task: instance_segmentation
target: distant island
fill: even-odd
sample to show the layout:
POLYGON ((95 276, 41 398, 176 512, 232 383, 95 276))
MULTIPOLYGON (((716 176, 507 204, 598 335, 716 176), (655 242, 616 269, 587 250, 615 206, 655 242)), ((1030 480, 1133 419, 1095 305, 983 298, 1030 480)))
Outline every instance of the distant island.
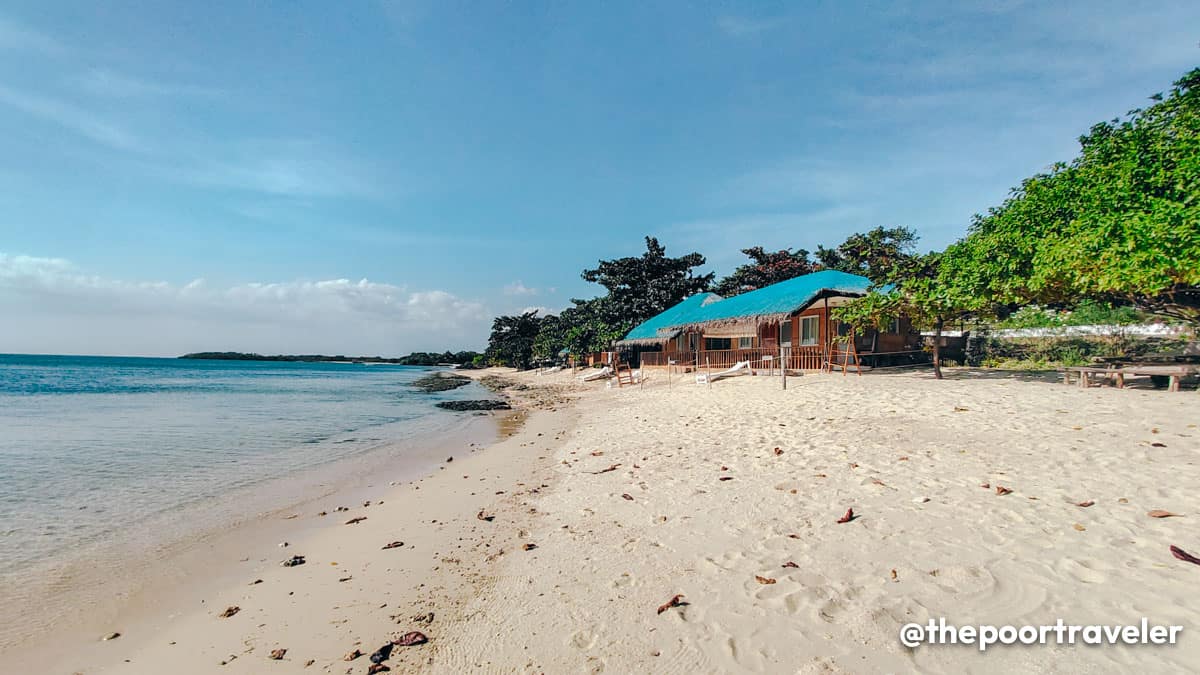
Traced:
POLYGON ((429 366, 436 365, 454 365, 461 366, 482 360, 482 355, 474 351, 446 352, 441 353, 415 352, 403 357, 389 358, 378 356, 313 355, 263 355, 254 353, 232 352, 200 352, 186 354, 177 358, 186 359, 258 361, 293 362, 342 362, 429 366))

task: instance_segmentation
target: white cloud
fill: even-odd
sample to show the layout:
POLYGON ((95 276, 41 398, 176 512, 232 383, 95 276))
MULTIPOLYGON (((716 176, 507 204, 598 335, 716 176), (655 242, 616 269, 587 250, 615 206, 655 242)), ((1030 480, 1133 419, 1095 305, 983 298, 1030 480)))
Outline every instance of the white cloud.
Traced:
POLYGON ((492 317, 482 304, 439 290, 411 290, 406 287, 366 280, 342 279, 239 284, 220 288, 200 278, 183 285, 157 281, 127 281, 86 274, 64 259, 0 254, 0 309, 7 319, 0 326, 0 342, 7 351, 166 355, 205 350, 230 350, 281 353, 399 354, 414 350, 480 347, 492 317))
POLYGON ((222 91, 218 89, 190 84, 171 83, 138 78, 103 68, 92 68, 78 78, 78 84, 84 91, 96 95, 120 98, 159 97, 187 96, 192 97, 209 97, 221 95, 222 91))
POLYGON ((539 294, 539 289, 525 286, 522 281, 518 280, 505 286, 503 289, 503 294, 511 296, 533 296, 539 294))
POLYGON ((179 146, 171 160, 176 166, 169 168, 151 167, 179 181, 202 187, 249 192, 292 199, 301 198, 378 197, 383 193, 371 169, 344 157, 335 149, 313 141, 281 139, 253 139, 224 143, 190 143, 179 146))
POLYGON ((24 92, 0 85, 0 104, 6 105, 31 116, 56 124, 99 143, 121 150, 137 150, 141 144, 134 135, 117 125, 96 115, 84 108, 63 101, 24 92))

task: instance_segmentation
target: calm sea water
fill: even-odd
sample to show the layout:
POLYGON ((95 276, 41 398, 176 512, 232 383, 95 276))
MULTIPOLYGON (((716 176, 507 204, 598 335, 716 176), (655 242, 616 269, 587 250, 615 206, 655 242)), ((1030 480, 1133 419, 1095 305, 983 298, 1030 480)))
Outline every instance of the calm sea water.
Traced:
POLYGON ((57 558, 137 529, 139 523, 171 523, 171 514, 219 501, 221 496, 327 463, 367 453, 416 434, 430 435, 453 428, 463 418, 434 408, 433 401, 480 396, 476 385, 438 394, 422 394, 408 385, 429 368, 331 363, 288 363, 97 357, 0 355, 0 582, 18 583, 23 571, 53 563, 57 558))

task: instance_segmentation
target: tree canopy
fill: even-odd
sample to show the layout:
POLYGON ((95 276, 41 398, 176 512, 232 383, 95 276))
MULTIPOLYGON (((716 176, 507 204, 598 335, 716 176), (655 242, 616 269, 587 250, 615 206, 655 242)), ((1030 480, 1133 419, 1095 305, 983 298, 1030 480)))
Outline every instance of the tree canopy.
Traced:
POLYGON ((664 248, 655 237, 645 237, 647 251, 640 256, 601 261, 595 269, 585 270, 582 274, 583 279, 599 284, 607 290, 606 302, 598 308, 613 325, 620 323, 627 327, 620 331, 622 335, 630 328, 658 314, 693 294, 704 291, 712 281, 714 274, 695 275, 692 270, 705 264, 704 256, 695 252, 674 258, 667 256, 664 248))
POLYGON ((1098 124, 1080 139, 1080 156, 1024 181, 1001 205, 975 218, 967 237, 946 250, 947 274, 968 289, 967 297, 1009 308, 1035 303, 1046 306, 1070 306, 1084 299, 1130 303, 1149 312, 1200 324, 1200 68, 1182 77, 1166 96, 1154 95, 1151 107, 1132 111, 1124 118, 1098 124))
POLYGON ((864 233, 853 233, 841 244, 833 248, 818 247, 816 255, 820 267, 861 275, 877 283, 897 277, 896 272, 913 257, 918 238, 914 230, 906 227, 886 228, 881 226, 864 233))
POLYGON ((531 367, 534 342, 542 323, 535 310, 514 316, 499 316, 494 319, 486 353, 487 358, 492 362, 524 370, 531 367))
POLYGON ((712 291, 724 297, 729 297, 791 279, 814 271, 814 266, 809 257, 809 251, 801 248, 794 252, 789 248, 768 253, 761 245, 741 250, 750 258, 751 262, 738 267, 728 276, 723 278, 712 287, 712 291))

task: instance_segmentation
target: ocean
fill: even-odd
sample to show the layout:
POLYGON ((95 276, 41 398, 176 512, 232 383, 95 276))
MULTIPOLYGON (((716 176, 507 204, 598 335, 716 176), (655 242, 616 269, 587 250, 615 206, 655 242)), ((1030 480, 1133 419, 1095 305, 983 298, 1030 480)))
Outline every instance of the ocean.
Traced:
MULTIPOLYGON (((432 405, 439 400, 488 397, 476 384, 441 393, 426 394, 409 385, 431 368, 343 363, 301 363, 72 356, 0 355, 0 596, 47 608, 47 627, 70 603, 58 597, 92 576, 127 573, 181 542, 263 511, 282 507, 336 488, 339 480, 368 480, 383 467, 395 467, 424 442, 461 430, 471 417, 440 410, 432 405)), ((21 634, 0 627, 0 644, 21 634)), ((411 467, 416 472, 433 470, 427 457, 424 465, 411 467)))

